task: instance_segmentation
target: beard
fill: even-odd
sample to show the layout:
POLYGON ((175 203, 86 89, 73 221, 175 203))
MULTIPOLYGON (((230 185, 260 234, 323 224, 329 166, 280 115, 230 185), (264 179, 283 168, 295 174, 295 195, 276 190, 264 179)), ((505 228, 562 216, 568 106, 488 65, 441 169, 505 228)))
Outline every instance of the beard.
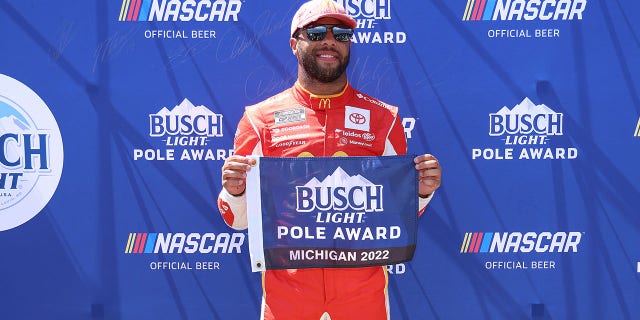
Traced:
POLYGON ((309 77, 323 83, 329 83, 334 81, 338 79, 345 71, 349 63, 350 57, 350 53, 348 53, 346 57, 339 59, 337 67, 331 68, 322 68, 316 60, 316 56, 315 52, 319 50, 327 50, 325 49, 317 49, 310 52, 306 52, 300 55, 300 62, 303 68, 309 77))

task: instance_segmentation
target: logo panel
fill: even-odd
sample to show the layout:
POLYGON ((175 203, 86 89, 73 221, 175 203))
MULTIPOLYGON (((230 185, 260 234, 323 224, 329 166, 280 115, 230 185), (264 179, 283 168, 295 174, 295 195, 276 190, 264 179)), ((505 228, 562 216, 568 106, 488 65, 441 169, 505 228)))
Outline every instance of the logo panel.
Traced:
MULTIPOLYGON (((119 22, 131 24, 133 30, 137 31, 139 26, 134 26, 133 22, 152 22, 151 28, 144 29, 143 36, 147 39, 165 39, 170 40, 195 39, 211 41, 215 39, 226 37, 223 31, 221 36, 217 30, 212 28, 212 23, 238 22, 244 0, 123 0, 116 15, 119 22), (198 29, 191 28, 194 24, 203 27, 198 29)), ((195 48, 190 48, 190 54, 194 54, 195 48)), ((202 43, 203 48, 211 43, 202 43)), ((221 27, 221 23, 214 26, 221 27)))
POLYGON ((504 106, 497 112, 489 114, 489 136, 503 141, 505 147, 477 147, 472 149, 471 154, 473 160, 512 160, 516 159, 523 160, 545 160, 576 159, 578 155, 578 149, 574 147, 562 146, 549 147, 551 140, 564 135, 564 129, 563 114, 555 112, 544 104, 536 105, 527 97, 522 102, 510 109, 504 106))
POLYGON ((306 121, 306 113, 305 108, 297 108, 295 109, 291 109, 279 111, 274 111, 274 124, 279 125, 289 123, 303 122, 306 121))
POLYGON ((15 79, 4 75, 0 75, 0 126, 2 130, 0 137, 2 148, 0 155, 0 231, 11 229, 25 223, 39 213, 46 205, 54 194, 61 177, 64 157, 63 151, 62 138, 56 121, 48 107, 42 99, 28 87, 15 79))
POLYGON ((463 238, 460 249, 460 254, 471 254, 483 261, 483 265, 486 270, 549 270, 556 269, 561 261, 550 259, 558 255, 577 254, 584 233, 575 231, 569 232, 534 232, 466 232, 463 238))
POLYGON ((355 107, 347 106, 345 108, 345 118, 344 127, 347 128, 370 132, 370 110, 355 107))
POLYGON ((142 232, 129 234, 125 244, 124 253, 128 255, 132 254, 145 259, 138 259, 148 265, 149 270, 192 271, 218 271, 222 269, 222 262, 216 259, 229 255, 241 254, 245 239, 245 234, 241 233, 159 233, 142 232))
POLYGON ((487 37, 492 38, 559 38, 563 27, 563 22, 583 20, 587 6, 587 0, 467 0, 462 17, 462 21, 481 21, 504 22, 503 24, 488 24, 487 37), (531 28, 531 22, 537 22, 537 26, 543 26, 538 28, 531 28))
POLYGON ((163 146, 158 148, 134 148, 133 153, 134 160, 164 161, 181 160, 217 160, 222 161, 234 153, 232 149, 214 149, 209 147, 211 140, 223 136, 222 123, 223 116, 213 112, 203 105, 194 106, 188 99, 184 99, 181 103, 170 110, 164 107, 155 114, 149 114, 149 134, 151 138, 159 139, 163 142, 163 146))

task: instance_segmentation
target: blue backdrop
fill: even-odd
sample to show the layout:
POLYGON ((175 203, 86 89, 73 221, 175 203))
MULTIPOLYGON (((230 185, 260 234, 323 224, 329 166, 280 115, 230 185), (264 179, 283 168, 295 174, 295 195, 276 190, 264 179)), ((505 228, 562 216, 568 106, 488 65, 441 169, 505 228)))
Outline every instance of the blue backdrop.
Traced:
MULTIPOLYGON (((419 222, 417 251, 412 262, 388 267, 392 319, 634 319, 640 317, 640 82, 640 25, 634 14, 640 11, 640 2, 629 0, 426 0, 342 0, 359 23, 348 73, 354 87, 400 108, 411 153, 433 152, 444 168, 443 184, 419 222)), ((50 140, 51 154, 64 149, 64 160, 51 156, 47 161, 64 161, 61 173, 12 165, 11 148, 27 146, 14 127, 1 126, 6 155, 0 167, 8 177, 21 177, 15 189, 3 182, 0 220, 30 214, 2 201, 24 202, 28 208, 44 196, 44 209, 28 221, 0 232, 0 319, 258 319, 261 294, 259 274, 250 272, 246 233, 227 228, 214 205, 220 186, 220 167, 233 148, 233 135, 244 108, 291 86, 296 76, 296 61, 288 45, 290 19, 302 1, 200 0, 19 1, 0 0, 0 73, 24 84, 42 99, 54 117, 63 141, 50 140), (60 179, 53 195, 20 192, 30 183, 41 184, 49 175, 60 179), (198 122, 175 127, 175 121, 197 118, 198 122)), ((56 131, 50 121, 38 120, 38 109, 16 97, 24 93, 0 87, 0 101, 6 104, 0 118, 19 113, 29 128, 56 131)))

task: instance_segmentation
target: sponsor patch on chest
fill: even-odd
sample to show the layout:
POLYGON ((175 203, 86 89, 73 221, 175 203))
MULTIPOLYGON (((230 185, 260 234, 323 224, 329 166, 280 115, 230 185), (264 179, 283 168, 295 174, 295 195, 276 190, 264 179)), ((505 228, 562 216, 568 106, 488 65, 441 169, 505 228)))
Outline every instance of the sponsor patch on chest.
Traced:
POLYGON ((349 106, 345 106, 345 111, 344 128, 359 130, 369 132, 370 130, 370 110, 349 106))
POLYGON ((277 125, 289 123, 302 122, 306 121, 306 117, 305 108, 297 108, 295 109, 291 109, 276 111, 274 113, 274 124, 277 125))

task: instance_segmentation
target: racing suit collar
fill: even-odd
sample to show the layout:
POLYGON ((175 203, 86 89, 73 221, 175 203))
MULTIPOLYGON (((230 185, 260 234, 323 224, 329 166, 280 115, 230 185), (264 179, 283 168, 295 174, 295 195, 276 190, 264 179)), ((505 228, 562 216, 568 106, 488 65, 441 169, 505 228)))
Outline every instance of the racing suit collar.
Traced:
POLYGON ((292 89, 294 94, 295 99, 305 106, 315 110, 323 110, 344 108, 345 104, 352 95, 354 91, 348 82, 342 91, 333 95, 315 95, 307 90, 297 81, 292 89))

